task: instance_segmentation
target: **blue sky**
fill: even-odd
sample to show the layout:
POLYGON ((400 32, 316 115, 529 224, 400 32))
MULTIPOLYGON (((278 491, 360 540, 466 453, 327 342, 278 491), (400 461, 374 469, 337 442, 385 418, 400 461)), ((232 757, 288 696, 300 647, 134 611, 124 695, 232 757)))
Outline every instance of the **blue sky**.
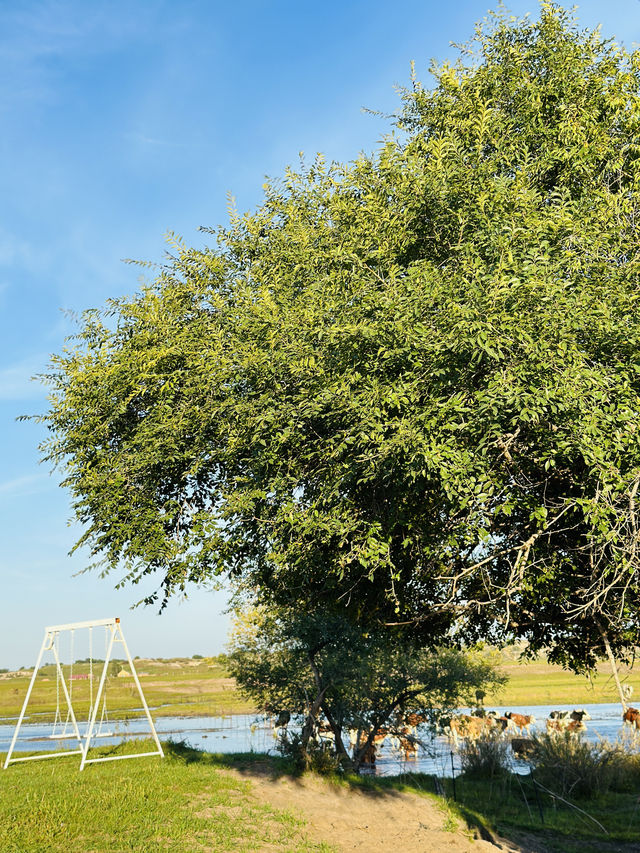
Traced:
MULTIPOLYGON (((133 654, 164 656, 222 652, 228 625, 224 592, 197 590, 160 616, 151 608, 129 609, 145 592, 139 587, 114 590, 117 576, 74 575, 87 564, 86 554, 67 555, 80 531, 69 526, 69 498, 39 459, 37 444, 45 437, 41 425, 15 421, 17 416, 46 410, 44 390, 29 378, 45 369, 50 353, 60 350, 72 327, 67 313, 101 305, 110 297, 134 293, 139 286, 139 269, 121 263, 123 258, 162 259, 164 232, 176 231, 192 244, 203 241, 197 226, 226 223, 227 192, 232 192, 241 211, 259 204, 265 175, 276 176, 303 151, 310 157, 321 150, 330 159, 351 160, 362 150, 372 150, 388 128, 383 120, 362 112, 362 106, 390 113, 398 104, 394 85, 408 83, 410 60, 415 60, 419 75, 426 81, 429 59, 454 57, 449 41, 465 41, 492 4, 472 0, 447 4, 426 0, 305 3, 137 0, 133 1, 0 0, 0 449, 0 579, 3 596, 0 629, 0 667, 33 663, 44 625, 120 614, 133 654)), ((583 26, 601 26, 629 46, 640 39, 640 3, 636 0, 581 3, 577 14, 583 26)), ((538 2, 510 2, 512 12, 537 14, 538 2)))

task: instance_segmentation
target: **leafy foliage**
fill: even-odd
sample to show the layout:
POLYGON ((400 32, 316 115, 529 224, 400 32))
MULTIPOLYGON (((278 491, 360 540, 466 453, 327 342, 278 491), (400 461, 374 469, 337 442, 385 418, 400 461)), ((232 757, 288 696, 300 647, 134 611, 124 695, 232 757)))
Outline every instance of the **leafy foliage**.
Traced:
POLYGON ((462 652, 451 649, 428 650, 418 647, 409 637, 383 630, 362 632, 340 613, 316 612, 298 612, 292 609, 256 607, 239 612, 231 638, 228 665, 241 690, 261 711, 277 716, 284 710, 305 720, 300 746, 303 753, 314 752, 310 738, 320 717, 330 724, 337 753, 345 765, 357 769, 367 749, 381 730, 401 731, 408 714, 415 714, 435 727, 438 718, 462 704, 473 704, 477 689, 495 687, 503 682, 486 656, 478 652, 462 652), (362 733, 355 739, 359 744, 353 764, 348 756, 344 739, 348 731, 362 733))
POLYGON ((317 160, 266 185, 263 205, 214 233, 218 244, 200 251, 173 241, 173 255, 141 295, 84 315, 75 344, 53 359, 46 459, 64 465, 77 519, 86 526, 81 542, 110 569, 126 565, 125 581, 158 571, 165 596, 224 573, 247 578, 275 603, 308 605, 341 600, 359 624, 409 624, 424 641, 529 638, 532 650, 550 648, 553 658, 578 669, 592 666, 606 636, 619 656, 633 645, 640 601, 637 494, 640 479, 640 323, 638 310, 640 150, 640 55, 578 28, 570 12, 544 1, 538 22, 492 15, 453 65, 433 66, 434 88, 414 82, 404 91, 395 129, 376 153, 344 166, 317 160))

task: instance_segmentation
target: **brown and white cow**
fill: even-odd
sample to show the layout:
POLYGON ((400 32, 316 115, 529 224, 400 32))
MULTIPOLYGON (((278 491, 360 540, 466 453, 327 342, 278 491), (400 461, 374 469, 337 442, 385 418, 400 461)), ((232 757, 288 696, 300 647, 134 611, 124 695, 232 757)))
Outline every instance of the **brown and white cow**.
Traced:
POLYGON ((361 760, 361 763, 364 765, 374 766, 376 762, 377 754, 377 750, 375 744, 370 744, 365 750, 361 760))
POLYGON ((397 742, 397 748, 403 753, 405 758, 417 758, 418 742, 413 733, 411 726, 405 726, 398 730, 396 734, 397 742))
POLYGON ((414 730, 422 723, 427 721, 426 715, 419 713, 412 712, 405 715, 402 721, 404 725, 409 727, 414 730))
POLYGON ((640 710, 630 707, 623 713, 623 722, 629 724, 634 727, 638 730, 640 730, 640 710))
POLYGON ((530 726, 536 722, 534 715, 524 715, 512 712, 506 712, 504 716, 522 733, 525 732, 528 736, 530 726))
POLYGON ((450 720, 448 728, 453 741, 457 746, 458 739, 476 740, 489 730, 494 724, 487 719, 465 714, 454 715, 450 720))
POLYGON ((586 724, 580 719, 563 718, 561 719, 546 719, 546 725, 547 733, 551 735, 557 735, 565 733, 572 735, 579 735, 587 730, 586 724))

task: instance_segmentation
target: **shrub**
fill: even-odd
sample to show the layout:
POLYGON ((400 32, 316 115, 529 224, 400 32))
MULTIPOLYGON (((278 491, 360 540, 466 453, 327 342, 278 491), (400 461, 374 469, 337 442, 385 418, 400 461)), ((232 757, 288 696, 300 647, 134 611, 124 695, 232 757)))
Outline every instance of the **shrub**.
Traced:
POLYGON ((302 747, 302 736, 296 732, 286 732, 280 736, 277 748, 282 756, 292 761, 295 769, 300 772, 308 770, 321 774, 333 775, 344 771, 338 756, 330 744, 319 744, 311 738, 305 751, 302 747))
POLYGON ((474 741, 465 740, 461 746, 459 752, 463 773, 470 778, 486 779, 504 775, 509 771, 511 763, 510 748, 508 741, 495 732, 488 732, 474 741))
POLYGON ((640 786, 640 732, 625 727, 616 740, 615 744, 620 753, 620 759, 618 771, 612 782, 612 788, 616 791, 636 791, 640 786))
POLYGON ((568 732, 558 734, 540 734, 533 737, 534 747, 529 760, 536 773, 536 778, 549 789, 563 796, 569 796, 590 798, 605 794, 611 787, 620 785, 626 777, 629 767, 629 759, 619 743, 613 743, 603 740, 593 743, 568 732))

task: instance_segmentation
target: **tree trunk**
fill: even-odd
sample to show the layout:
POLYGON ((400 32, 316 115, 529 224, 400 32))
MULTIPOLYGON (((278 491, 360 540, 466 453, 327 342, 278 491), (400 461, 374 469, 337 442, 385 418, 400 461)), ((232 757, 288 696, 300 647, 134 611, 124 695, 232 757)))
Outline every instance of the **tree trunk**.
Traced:
POLYGON ((621 685, 616 660, 610 645, 608 637, 606 632, 600 623, 598 623, 598 627, 603 640, 604 645, 611 668, 614 680, 618 690, 622 707, 624 713, 627 710, 628 706, 622 684, 621 685))
POLYGON ((313 729, 316 718, 325 696, 327 685, 320 692, 316 697, 311 705, 301 733, 301 746, 302 752, 306 755, 309 741, 313 732, 313 729))
POLYGON ((332 729, 334 736, 336 752, 345 770, 356 772, 358 771, 344 745, 342 737, 342 728, 336 722, 331 711, 326 702, 323 702, 322 709, 332 729))

